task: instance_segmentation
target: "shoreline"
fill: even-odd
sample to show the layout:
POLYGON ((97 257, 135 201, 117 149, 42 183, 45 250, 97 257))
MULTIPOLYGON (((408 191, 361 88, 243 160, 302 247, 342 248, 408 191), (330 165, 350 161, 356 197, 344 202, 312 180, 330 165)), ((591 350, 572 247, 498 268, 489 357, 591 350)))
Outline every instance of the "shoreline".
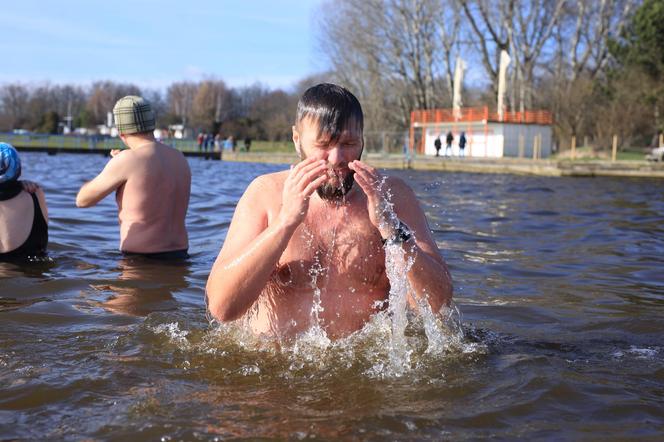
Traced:
MULTIPOLYGON (((365 161, 373 167, 388 169, 403 169, 450 172, 487 173, 558 177, 623 177, 664 179, 664 163, 659 162, 637 161, 579 160, 575 161, 567 159, 560 160, 544 159, 535 160, 522 158, 486 158, 430 157, 418 156, 409 160, 398 154, 367 153, 364 157, 365 161)), ((236 162, 249 162, 279 164, 293 164, 299 159, 295 153, 243 152, 224 152, 223 161, 236 162)), ((21 152, 42 152, 52 156, 62 153, 109 155, 110 149, 31 147, 15 146, 21 152)), ((219 160, 217 152, 182 151, 185 156, 219 160)))

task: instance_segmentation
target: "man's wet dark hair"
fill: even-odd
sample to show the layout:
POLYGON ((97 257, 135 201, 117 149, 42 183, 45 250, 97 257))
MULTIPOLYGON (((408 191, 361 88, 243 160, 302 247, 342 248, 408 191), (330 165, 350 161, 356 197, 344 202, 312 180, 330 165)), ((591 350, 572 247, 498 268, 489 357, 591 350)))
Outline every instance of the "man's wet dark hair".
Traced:
POLYGON ((321 83, 306 90, 298 102, 295 124, 297 128, 300 122, 309 117, 318 123, 318 137, 329 135, 331 141, 337 141, 340 137, 343 130, 353 123, 358 125, 359 130, 363 131, 363 114, 361 106, 357 98, 348 90, 340 86, 329 83, 321 83))

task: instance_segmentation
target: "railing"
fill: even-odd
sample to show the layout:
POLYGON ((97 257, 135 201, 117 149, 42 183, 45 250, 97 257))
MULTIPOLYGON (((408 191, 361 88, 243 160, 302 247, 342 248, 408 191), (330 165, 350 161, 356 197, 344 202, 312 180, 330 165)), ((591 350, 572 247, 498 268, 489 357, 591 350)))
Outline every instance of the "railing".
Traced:
POLYGON ((536 110, 520 112, 505 112, 501 119, 497 112, 490 112, 487 106, 482 107, 472 107, 462 108, 457 111, 449 109, 416 110, 411 112, 411 124, 454 122, 499 122, 549 125, 553 123, 551 112, 543 110, 536 110))
MULTIPOLYGON (((11 144, 18 148, 23 147, 71 149, 102 149, 107 150, 116 149, 124 147, 122 140, 118 138, 90 135, 91 136, 73 135, 26 134, 0 133, 0 142, 6 142, 11 144)), ((161 140, 161 142, 183 151, 193 150, 197 150, 197 144, 195 140, 183 140, 170 138, 161 140)))
POLYGON ((553 121, 551 113, 549 111, 539 110, 534 111, 514 112, 505 112, 501 120, 497 112, 492 112, 488 114, 488 121, 496 122, 519 123, 534 124, 551 125, 553 121))

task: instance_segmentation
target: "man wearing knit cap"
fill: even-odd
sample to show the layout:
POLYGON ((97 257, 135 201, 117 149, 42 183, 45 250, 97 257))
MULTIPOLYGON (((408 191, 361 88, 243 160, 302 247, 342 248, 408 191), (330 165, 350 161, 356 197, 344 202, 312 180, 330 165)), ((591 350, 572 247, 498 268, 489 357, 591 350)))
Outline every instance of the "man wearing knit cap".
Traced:
POLYGON ((139 254, 158 259, 176 259, 187 258, 188 242, 185 220, 190 195, 191 175, 188 164, 182 153, 157 141, 154 136, 155 115, 149 101, 137 96, 126 96, 118 101, 113 110, 115 124, 122 140, 128 149, 112 151, 110 160, 98 176, 83 185, 76 198, 77 207, 91 207, 115 190, 119 213, 120 233, 120 250, 126 254, 139 254))

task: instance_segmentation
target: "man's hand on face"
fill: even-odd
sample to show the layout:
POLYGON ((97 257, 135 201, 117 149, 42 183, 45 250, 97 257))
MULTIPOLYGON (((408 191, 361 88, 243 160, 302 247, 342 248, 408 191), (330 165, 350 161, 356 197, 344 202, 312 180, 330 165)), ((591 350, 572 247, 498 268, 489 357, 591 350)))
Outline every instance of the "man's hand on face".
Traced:
POLYGON ((111 157, 115 157, 116 156, 122 152, 122 149, 114 149, 110 151, 110 155, 111 157))
POLYGON ((284 183, 282 198, 282 202, 279 217, 285 226, 290 227, 294 227, 300 224, 304 219, 308 209, 310 197, 317 188, 324 183, 327 178, 327 166, 325 160, 317 160, 313 158, 308 158, 292 167, 284 183))
POLYGON ((367 208, 371 223, 380 231, 384 239, 392 235, 394 227, 390 225, 390 219, 388 212, 388 203, 383 177, 375 168, 371 167, 359 160, 350 162, 348 167, 355 172, 354 179, 367 196, 367 208))

